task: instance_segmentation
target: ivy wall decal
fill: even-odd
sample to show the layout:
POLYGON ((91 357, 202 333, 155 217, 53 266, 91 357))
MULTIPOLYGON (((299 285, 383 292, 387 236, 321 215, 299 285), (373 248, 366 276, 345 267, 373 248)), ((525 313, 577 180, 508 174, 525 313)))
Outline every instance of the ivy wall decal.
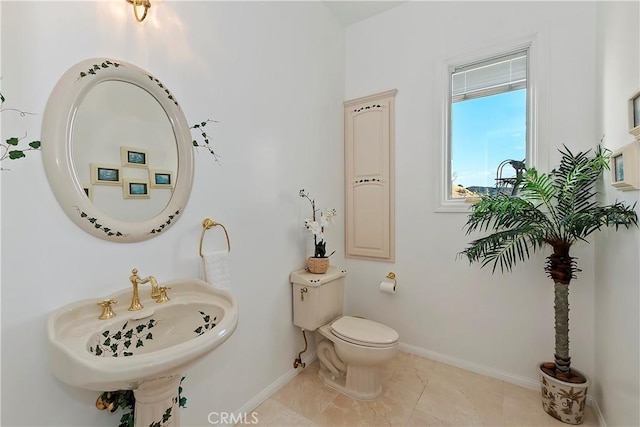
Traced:
MULTIPOLYGON (((26 137, 26 132, 23 137, 9 137, 4 143, 0 143, 0 161, 7 159, 14 160, 26 157, 25 152, 33 150, 39 150, 41 146, 41 141, 35 140, 28 143, 27 147, 19 148, 20 141, 26 137)), ((18 113, 20 117, 24 117, 28 115, 35 115, 32 113, 13 108, 0 108, 0 112, 9 111, 18 113)), ((0 92, 0 106, 4 104, 5 98, 0 92)), ((0 170, 9 170, 4 168, 0 168, 0 170)))

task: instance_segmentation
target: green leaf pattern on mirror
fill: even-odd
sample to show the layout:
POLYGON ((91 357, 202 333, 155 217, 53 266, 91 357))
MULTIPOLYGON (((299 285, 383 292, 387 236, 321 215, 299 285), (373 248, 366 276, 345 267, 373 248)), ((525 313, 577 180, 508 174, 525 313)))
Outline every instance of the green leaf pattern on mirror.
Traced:
POLYGON ((96 75, 98 71, 112 67, 116 68, 121 66, 121 64, 107 60, 106 60, 100 64, 95 64, 85 72, 85 71, 80 72, 78 79, 83 78, 89 75, 96 75))

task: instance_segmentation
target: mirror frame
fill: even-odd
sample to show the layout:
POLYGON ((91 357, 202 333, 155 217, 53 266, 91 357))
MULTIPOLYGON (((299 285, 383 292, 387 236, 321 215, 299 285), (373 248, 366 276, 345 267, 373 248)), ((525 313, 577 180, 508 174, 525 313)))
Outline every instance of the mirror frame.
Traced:
POLYGON ((157 236, 174 224, 180 217, 189 198, 193 182, 194 165, 191 132, 181 107, 170 92, 157 78, 137 66, 119 60, 100 58, 86 59, 75 65, 63 74, 51 93, 44 112, 42 128, 42 155, 45 172, 56 199, 68 217, 82 229, 95 237, 114 242, 138 242, 157 236), (138 222, 127 222, 113 218, 99 210, 85 194, 82 183, 78 182, 73 160, 71 141, 75 117, 79 107, 88 92, 98 84, 105 81, 120 81, 136 85, 153 96, 166 112, 175 136, 178 162, 174 189, 171 199, 159 214, 147 220, 138 222))

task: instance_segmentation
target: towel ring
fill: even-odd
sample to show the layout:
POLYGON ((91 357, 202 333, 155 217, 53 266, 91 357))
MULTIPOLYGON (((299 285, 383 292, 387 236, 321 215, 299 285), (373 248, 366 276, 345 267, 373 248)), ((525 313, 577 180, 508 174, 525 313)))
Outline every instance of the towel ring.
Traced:
POLYGON ((204 235, 206 231, 216 226, 220 226, 223 228, 227 242, 228 252, 230 252, 230 241, 228 233, 224 225, 218 222, 216 222, 208 218, 205 218, 202 223, 203 230, 201 235, 200 242, 200 246, 199 255, 203 258, 203 251, 202 253, 204 235))

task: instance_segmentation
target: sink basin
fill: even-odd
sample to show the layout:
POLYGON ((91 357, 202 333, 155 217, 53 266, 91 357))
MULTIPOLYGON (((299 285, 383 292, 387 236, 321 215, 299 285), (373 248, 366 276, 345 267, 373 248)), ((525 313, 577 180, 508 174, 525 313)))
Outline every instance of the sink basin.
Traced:
POLYGON ((140 286, 140 300, 144 308, 139 311, 127 311, 132 293, 131 287, 105 297, 118 301, 114 308, 116 316, 107 320, 98 320, 101 310, 96 299, 78 301, 59 308, 49 315, 47 329, 51 352, 52 370, 55 376, 66 384, 96 391, 135 390, 143 383, 184 374, 190 366, 222 344, 236 329, 238 318, 237 302, 231 293, 218 289, 199 279, 183 279, 161 284, 168 287, 169 302, 157 303, 150 298, 150 288, 140 286))

